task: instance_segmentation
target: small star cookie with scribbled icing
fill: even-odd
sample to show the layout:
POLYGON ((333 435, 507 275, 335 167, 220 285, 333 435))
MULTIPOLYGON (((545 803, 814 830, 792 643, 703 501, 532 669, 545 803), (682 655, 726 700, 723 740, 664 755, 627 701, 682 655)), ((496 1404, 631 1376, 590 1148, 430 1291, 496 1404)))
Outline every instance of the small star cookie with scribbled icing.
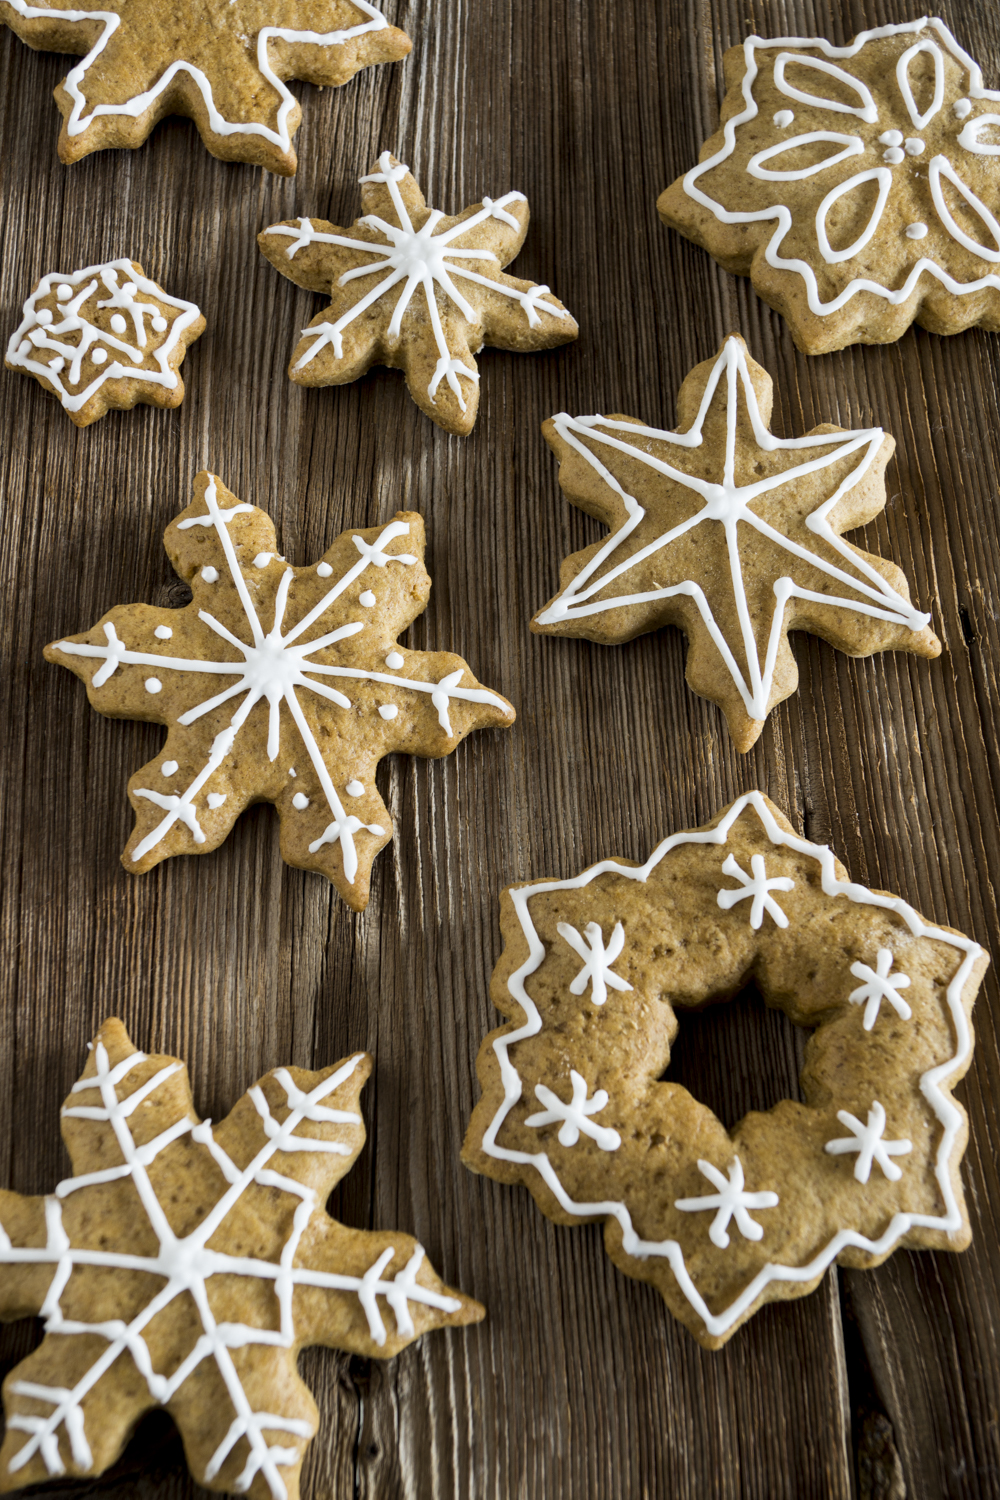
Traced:
POLYGON ((620 1270, 652 1285, 701 1344, 716 1350, 764 1303, 806 1296, 833 1262, 860 1269, 879 1265, 895 1248, 964 1250, 972 1237, 959 1172, 968 1132, 966 1113, 951 1095, 972 1059, 971 1010, 989 958, 973 940, 926 920, 901 898, 854 883, 829 848, 804 840, 766 796, 753 791, 739 798, 710 824, 666 837, 643 864, 607 858, 574 878, 531 881, 503 892, 500 915, 505 944, 490 993, 507 1022, 484 1040, 476 1066, 484 1092, 470 1123, 462 1157, 473 1171, 528 1188, 544 1213, 559 1225, 604 1219, 605 1249, 620 1270), (787 1098, 766 1111, 751 1111, 731 1129, 667 1072, 675 1042, 683 1048, 687 1012, 720 1002, 735 1004, 752 981, 766 1002, 810 1033, 799 1083, 801 1102, 787 1098))
POLYGON ((391 838, 391 819, 374 781, 379 760, 392 752, 436 758, 450 754, 473 728, 511 725, 515 712, 505 699, 479 684, 465 662, 453 653, 407 650, 396 639, 426 607, 431 584, 423 564, 424 524, 417 514, 400 511, 388 525, 344 532, 313 567, 294 567, 278 554, 274 526, 262 509, 238 501, 216 476, 203 472, 195 478, 195 500, 167 528, 163 542, 175 570, 192 589, 193 601, 178 610, 137 604, 113 608, 91 630, 46 646, 46 660, 68 667, 86 683, 91 705, 110 717, 145 719, 168 726, 162 752, 130 778, 128 791, 137 822, 122 858, 127 871, 142 874, 172 855, 210 852, 220 845, 248 804, 269 800, 279 812, 281 853, 288 864, 327 875, 354 911, 368 905, 371 861, 391 838))
POLYGON ((0 1191, 0 1319, 43 1318, 45 1338, 3 1382, 7 1432, 0 1453, 0 1489, 7 1491, 61 1477, 96 1476, 115 1462, 143 1413, 165 1407, 180 1430, 191 1475, 213 1491, 248 1493, 257 1500, 296 1500, 303 1457, 318 1426, 317 1408, 296 1367, 300 1350, 318 1344, 381 1360, 393 1356, 426 1331, 478 1322, 483 1307, 441 1283, 417 1242, 405 1234, 346 1229, 324 1211, 329 1193, 354 1164, 366 1139, 358 1102, 372 1059, 362 1052, 321 1071, 277 1067, 257 1082, 219 1124, 197 1118, 185 1064, 172 1057, 146 1055, 133 1046, 120 1020, 108 1020, 62 1110, 62 1133, 74 1170, 47 1198, 0 1191))
POLYGON ((678 399, 679 430, 661 431, 628 416, 554 417, 542 429, 560 462, 560 483, 570 501, 611 528, 611 535, 564 560, 558 593, 532 620, 531 630, 615 645, 667 624, 680 625, 689 640, 686 674, 690 688, 723 708, 736 749, 744 753, 754 744, 772 707, 796 691, 799 673, 787 637, 791 629, 809 630, 854 657, 894 648, 933 658, 941 649, 925 615, 914 608, 900 568, 843 540, 841 534, 871 521, 885 506, 884 470, 895 444, 880 428, 845 430, 825 423, 801 438, 780 439, 769 431, 773 384, 738 336, 730 336, 715 358, 696 367, 684 381, 678 399))
POLYGON ((726 92, 719 131, 704 145, 699 163, 662 194, 657 207, 663 221, 700 245, 732 273, 750 275, 757 293, 787 319, 798 348, 814 355, 853 344, 894 342, 913 323, 945 335, 976 325, 1000 332, 1000 93, 983 88, 981 70, 940 20, 926 19, 865 31, 843 48, 816 37, 751 38, 725 55, 726 92))
POLYGON ((291 77, 328 87, 346 84, 361 68, 406 57, 413 44, 367 0, 177 0, 168 6, 145 0, 110 0, 66 6, 47 0, 0 0, 0 21, 35 49, 85 55, 56 89, 54 95, 64 121, 58 144, 60 160, 70 164, 99 149, 140 146, 160 120, 171 114, 190 116, 210 153, 223 160, 255 163, 282 175, 293 175, 298 161, 291 142, 301 119, 301 107, 284 83, 291 77))
POLYGON ((496 200, 487 197, 453 218, 429 207, 408 168, 385 151, 361 182, 364 213, 347 231, 324 221, 303 218, 270 226, 257 237, 261 250, 278 270, 296 284, 331 297, 330 308, 314 317, 294 352, 288 373, 294 382, 308 386, 344 385, 357 379, 376 363, 403 369, 413 401, 438 425, 460 436, 472 432, 478 409, 480 377, 474 356, 484 345, 521 352, 552 348, 577 338, 578 325, 547 287, 505 275, 502 270, 520 251, 528 229, 529 211, 526 197, 515 190, 496 200))
POLYGON ((66 274, 52 273, 43 276, 24 305, 21 322, 8 341, 5 367, 32 374, 45 389, 55 394, 74 424, 83 428, 100 419, 110 408, 131 409, 138 403, 173 409, 183 401, 184 386, 178 370, 189 347, 205 331, 205 318, 194 304, 173 296, 145 276, 141 266, 126 258, 66 274))

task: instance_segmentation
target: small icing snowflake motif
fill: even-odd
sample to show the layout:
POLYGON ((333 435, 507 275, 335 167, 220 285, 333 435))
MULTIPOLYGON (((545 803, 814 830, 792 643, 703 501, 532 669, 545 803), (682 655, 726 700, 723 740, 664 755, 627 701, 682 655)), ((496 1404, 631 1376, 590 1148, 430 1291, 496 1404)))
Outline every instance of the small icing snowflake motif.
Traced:
POLYGON ((752 901, 749 918, 751 927, 756 931, 761 927, 765 911, 770 915, 779 928, 788 927, 788 917, 770 894, 774 890, 789 892, 794 888, 795 881, 788 877, 767 878, 764 855, 754 854, 751 858, 752 877, 741 869, 734 856, 729 854, 722 866, 722 874, 739 880, 744 888, 740 890, 724 889, 719 891, 717 898, 719 907, 725 910, 731 909, 738 903, 748 899, 752 901))
POLYGON ((853 963, 849 972, 855 977, 864 980, 864 984, 851 992, 848 998, 851 1004, 866 1006, 862 1025, 866 1031, 871 1031, 878 1016, 882 1000, 889 1002, 901 1018, 907 1020, 911 1018, 912 1009, 898 992, 910 986, 911 980, 904 974, 892 974, 893 953, 885 948, 880 948, 877 955, 875 971, 861 961, 853 963))
POLYGON ((575 1070, 571 1070, 572 1097, 569 1103, 565 1103, 551 1090, 540 1084, 535 1087, 536 1098, 545 1106, 545 1110, 528 1116, 524 1124, 535 1129, 559 1121, 563 1122, 557 1136, 560 1144, 567 1148, 576 1146, 581 1133, 594 1140, 602 1151, 614 1151, 621 1145, 621 1136, 613 1129, 595 1124, 590 1117, 606 1108, 609 1098, 607 1090, 598 1089, 590 1100, 587 1096, 588 1087, 585 1079, 575 1070))
POLYGON ((625 938, 623 926, 619 920, 615 925, 610 939, 605 949, 601 925, 596 922, 588 922, 583 936, 570 924, 561 921, 557 927, 558 933, 584 962, 584 966, 569 985, 572 994, 581 995, 591 985, 591 999, 596 1006, 606 1003, 608 987, 623 992, 632 990, 632 985, 611 970, 611 966, 621 954, 625 938))
POLYGON ((91 0, 63 9, 22 0, 0 0, 0 20, 34 48, 86 54, 54 92, 64 123, 59 142, 59 158, 69 163, 108 146, 137 148, 163 116, 175 113, 191 116, 209 152, 223 160, 252 162, 284 175, 295 173, 297 162, 291 142, 301 119, 301 108, 283 81, 296 76, 327 87, 343 85, 363 67, 405 58, 412 44, 369 0, 199 0, 193 5, 173 8, 170 25, 162 24, 162 7, 125 0, 91 0))
POLYGON ((892 1181, 899 1180, 902 1175, 901 1169, 890 1159, 894 1156, 910 1154, 913 1143, 905 1139, 890 1141, 882 1139, 887 1117, 884 1108, 878 1101, 874 1101, 868 1113, 866 1125, 848 1111, 838 1111, 837 1120, 853 1132, 850 1137, 834 1139, 826 1143, 825 1149, 830 1155, 857 1154, 854 1172, 855 1179, 864 1185, 868 1182, 873 1162, 880 1167, 885 1177, 892 1181))
POLYGON ((577 324, 546 287, 501 274, 502 268, 518 254, 528 228, 527 200, 519 191, 488 199, 452 218, 429 208, 408 168, 384 151, 372 171, 361 179, 365 214, 348 233, 328 223, 306 219, 271 226, 257 238, 262 250, 284 276, 313 290, 329 291, 333 304, 310 323, 295 351, 288 374, 300 384, 320 386, 353 382, 376 361, 405 369, 411 395, 424 412, 449 431, 468 434, 476 419, 480 379, 473 355, 484 345, 523 351, 553 347, 577 337, 577 324))
POLYGON ((709 1229, 709 1237, 718 1248, 727 1248, 731 1239, 726 1231, 732 1218, 744 1238, 758 1242, 763 1236, 764 1230, 750 1215, 748 1211, 776 1207, 779 1202, 778 1194, 768 1190, 753 1193, 745 1191, 744 1172, 739 1157, 735 1157, 727 1177, 710 1163, 699 1158, 698 1169, 719 1191, 714 1194, 676 1200, 674 1206, 684 1212, 701 1212, 716 1209, 717 1213, 709 1229))
POLYGON ((138 263, 123 259, 67 274, 51 273, 42 278, 24 305, 21 322, 8 341, 6 367, 25 371, 55 393, 74 424, 84 427, 103 416, 110 407, 129 408, 139 402, 173 408, 183 399, 184 387, 178 371, 187 349, 203 332, 206 322, 196 305, 172 296, 144 275, 138 263))
POLYGON ((23 1317, 31 1309, 45 1322, 44 1342, 12 1371, 3 1387, 8 1430, 0 1454, 0 1488, 37 1483, 53 1475, 99 1475, 116 1460, 142 1414, 159 1405, 169 1410, 181 1431, 192 1475, 211 1489, 252 1493, 277 1500, 296 1493, 303 1455, 316 1429, 315 1406, 297 1371, 298 1349, 322 1342, 363 1355, 391 1355, 430 1328, 478 1321, 483 1309, 443 1285, 409 1236, 343 1229, 323 1206, 360 1151, 366 1134, 356 1104, 371 1063, 364 1053, 318 1073, 278 1068, 259 1081, 221 1124, 197 1119, 185 1068, 176 1058, 147 1056, 133 1047, 120 1021, 106 1021, 61 1115, 75 1173, 45 1199, 0 1193, 0 1315, 23 1317))

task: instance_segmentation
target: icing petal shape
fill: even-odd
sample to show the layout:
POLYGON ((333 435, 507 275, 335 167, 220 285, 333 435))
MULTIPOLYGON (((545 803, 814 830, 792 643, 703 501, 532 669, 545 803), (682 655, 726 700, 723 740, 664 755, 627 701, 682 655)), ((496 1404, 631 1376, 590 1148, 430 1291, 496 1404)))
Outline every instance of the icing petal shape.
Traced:
POLYGON ((948 232, 961 244, 985 260, 1000 263, 1000 223, 987 206, 961 179, 943 154, 932 159, 929 165, 929 184, 935 207, 948 232), (941 177, 947 178, 953 185, 981 220, 994 241, 994 248, 989 248, 967 234, 956 221, 945 200, 941 184, 941 177))
POLYGON ((776 60, 774 67, 774 79, 776 87, 787 96, 805 104, 838 112, 852 114, 869 123, 874 123, 878 118, 878 112, 871 93, 866 84, 835 65, 822 59, 782 52, 776 60), (861 101, 861 106, 852 106, 834 99, 810 94, 798 89, 787 80, 786 72, 788 62, 794 62, 797 66, 810 68, 834 78, 855 93, 861 101))
POLYGON ((917 130, 922 130, 939 111, 943 102, 945 78, 943 57, 937 45, 928 38, 924 38, 905 51, 897 62, 896 77, 909 116, 917 130), (923 112, 918 111, 909 78, 909 71, 913 58, 921 52, 930 54, 933 58, 935 71, 935 88, 931 105, 923 112))
POLYGON ((803 134, 787 141, 782 141, 755 154, 747 165, 747 172, 761 180, 778 181, 793 181, 807 178, 834 166, 850 157, 864 152, 864 143, 859 136, 839 132, 817 131, 803 134), (841 151, 825 157, 820 161, 799 169, 776 170, 763 167, 762 163, 818 141, 840 142, 844 145, 841 151))
POLYGON ((815 223, 818 245, 824 260, 830 264, 852 259, 867 245, 877 230, 885 207, 892 182, 892 171, 885 166, 859 173, 833 188, 822 200, 816 214, 815 223), (833 204, 846 194, 866 182, 875 180, 879 182, 878 197, 866 227, 851 245, 839 250, 833 249, 829 242, 826 226, 827 216, 833 204))

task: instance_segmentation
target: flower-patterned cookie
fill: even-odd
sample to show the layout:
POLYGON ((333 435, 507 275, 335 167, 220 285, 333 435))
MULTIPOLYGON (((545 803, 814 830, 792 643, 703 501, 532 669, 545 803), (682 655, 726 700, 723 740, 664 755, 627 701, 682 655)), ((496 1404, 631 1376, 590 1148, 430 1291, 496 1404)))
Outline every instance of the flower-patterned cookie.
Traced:
POLYGON ((216 477, 204 471, 195 478, 195 500, 168 526, 163 542, 176 571, 192 587, 193 601, 179 610, 137 604, 112 608, 91 631, 47 645, 45 657, 70 669, 86 683, 91 705, 110 717, 148 719, 169 727, 161 753, 129 779, 136 825, 122 858, 127 870, 142 874, 172 855, 211 852, 225 839, 240 813, 253 802, 270 801, 278 808, 282 857, 290 864, 325 874, 353 909, 361 911, 368 903, 371 860, 391 838, 391 819, 374 782, 380 758, 394 751, 435 758, 449 754, 473 728, 511 725, 515 714, 508 701, 480 685, 460 656, 402 649, 396 639, 426 607, 431 582, 423 566, 423 521, 415 513, 401 512, 387 525, 341 534, 315 566, 295 568, 278 554, 273 523, 261 509, 238 501, 216 477))
POLYGON ((902 899, 853 883, 830 849, 800 838, 769 799, 754 791, 741 797, 711 824, 664 838, 643 865, 609 858, 571 879, 534 881, 502 896, 503 953, 490 992, 508 1022, 484 1041, 476 1064, 483 1091, 462 1152, 467 1165, 502 1182, 527 1186, 546 1215, 561 1225, 603 1219, 607 1252, 624 1273, 651 1283, 702 1345, 718 1349, 763 1303, 807 1295, 834 1261, 854 1268, 878 1265, 897 1247, 963 1250, 971 1238, 959 1172, 968 1119, 951 1092, 972 1062, 971 1008, 989 959, 978 945, 952 929, 928 922, 902 899), (811 1033, 800 1080, 801 1102, 785 1099, 766 1112, 750 1112, 730 1130, 687 1090, 664 1075, 687 1009, 732 999, 753 979, 766 1001, 811 1033))
POLYGON ((324 86, 342 86, 361 68, 406 57, 412 43, 368 0, 174 0, 170 5, 144 0, 99 0, 67 7, 49 0, 0 0, 0 20, 35 49, 86 54, 54 91, 64 121, 58 145, 60 159, 70 164, 99 149, 141 146, 160 119, 171 114, 191 116, 208 150, 221 160, 255 163, 285 176, 295 173, 297 161, 291 142, 301 119, 301 108, 283 81, 293 77, 324 86))
POLYGON ((68 274, 50 273, 42 278, 23 307, 21 322, 9 340, 5 362, 8 369, 30 372, 44 388, 54 393, 75 425, 85 427, 102 417, 109 408, 130 409, 138 402, 172 409, 183 401, 184 386, 178 370, 188 348, 205 330, 205 319, 196 305, 170 295, 145 276, 137 262, 121 259, 68 274))
POLYGON ((751 38, 725 55, 727 92, 718 133, 703 147, 700 163, 663 193, 657 206, 662 220, 708 250, 728 271, 751 276, 755 290, 787 319, 797 345, 807 353, 824 353, 856 342, 881 343, 896 340, 914 321, 936 333, 953 333, 976 324, 1000 332, 1000 93, 983 88, 981 71, 939 19, 924 19, 863 32, 847 47, 834 47, 822 38, 751 38))
POLYGON ((120 1020, 104 1023, 62 1111, 63 1135, 75 1172, 45 1198, 0 1191, 0 1319, 39 1315, 46 1337, 3 1382, 7 1432, 0 1453, 0 1488, 6 1491, 61 1476, 97 1476, 116 1461, 143 1412, 163 1406, 180 1429, 191 1474, 211 1490, 248 1493, 256 1500, 296 1500, 303 1456, 318 1426, 316 1405, 296 1368, 300 1350, 323 1344, 368 1357, 390 1358, 428 1330, 480 1321, 483 1307, 442 1284, 418 1243, 405 1234, 348 1229, 333 1220, 323 1207, 334 1186, 353 1166, 366 1138, 357 1103, 372 1062, 363 1052, 320 1072, 278 1067, 257 1082, 222 1122, 200 1121, 194 1110, 186 1066, 176 1058, 146 1055, 133 1046, 120 1020))
POLYGON ((547 287, 508 276, 501 271, 519 252, 527 232, 529 212, 525 196, 515 190, 496 200, 487 197, 453 218, 429 209, 409 169, 385 151, 367 176, 361 178, 364 214, 348 231, 323 221, 302 218, 269 227, 257 237, 261 250, 282 274, 303 287, 331 296, 331 306, 313 319, 293 354, 288 375, 300 385, 319 386, 352 383, 376 363, 404 369, 413 401, 436 423, 456 435, 471 433, 478 409, 480 376, 473 356, 485 345, 523 352, 551 348, 577 338, 577 324, 547 287))

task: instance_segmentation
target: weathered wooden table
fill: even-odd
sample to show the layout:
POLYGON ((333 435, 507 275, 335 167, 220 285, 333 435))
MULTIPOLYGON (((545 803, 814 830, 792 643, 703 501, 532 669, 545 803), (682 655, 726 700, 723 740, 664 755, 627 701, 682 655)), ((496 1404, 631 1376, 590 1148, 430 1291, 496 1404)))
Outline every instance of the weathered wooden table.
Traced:
MULTIPOLYGON (((496 1022, 486 983, 498 951, 497 892, 510 880, 573 873, 607 853, 642 859, 664 833, 705 820, 743 789, 761 786, 813 840, 830 842, 859 880, 894 891, 1000 953, 994 873, 1000 866, 997 573, 1000 340, 977 331, 948 340, 911 330, 897 345, 808 359, 751 289, 656 221, 655 195, 691 162, 717 118, 722 50, 749 32, 822 34, 842 43, 862 27, 912 17, 903 0, 833 1, 526 0, 388 0, 387 13, 414 37, 413 56, 325 94, 304 85, 297 179, 213 161, 186 120, 167 121, 143 149, 59 165, 52 90, 67 64, 0 33, 0 233, 4 340, 35 277, 126 253, 207 312, 210 327, 183 367, 189 395, 173 414, 142 407, 79 432, 30 379, 0 371, 3 610, 3 972, 0 1008, 0 1181, 26 1192, 48 1191, 65 1171, 57 1111, 99 1020, 117 1013, 142 1047, 188 1057, 200 1112, 219 1118, 260 1073, 284 1061, 319 1067, 363 1046, 377 1057, 365 1104, 370 1143, 331 1205, 346 1223, 414 1232, 445 1276, 488 1305, 480 1328, 430 1336, 387 1367, 314 1350, 301 1363, 323 1413, 304 1476, 304 1495, 562 1500, 727 1496, 984 1496, 1000 1494, 1000 1238, 996 1100, 1000 1086, 995 970, 978 1001, 976 1060, 960 1093, 972 1125, 964 1174, 975 1238, 966 1255, 898 1253, 875 1273, 831 1273, 811 1299, 766 1309, 718 1355, 702 1352, 649 1290, 611 1268, 597 1227, 553 1228, 523 1192, 472 1177, 458 1161, 480 1040, 496 1022), (356 918, 323 880, 282 865, 272 810, 254 808, 219 852, 130 879, 117 860, 132 823, 124 783, 161 742, 158 728, 99 718, 70 674, 44 665, 41 647, 123 601, 184 602, 159 541, 203 465, 270 511, 293 561, 315 558, 346 525, 376 525, 404 504, 427 517, 434 592, 411 643, 458 650, 519 708, 514 731, 478 734, 444 762, 386 761, 379 776, 397 838, 375 866, 371 906, 356 918), (887 509, 861 543, 900 561, 945 645, 935 663, 892 654, 855 663, 808 636, 794 638, 802 684, 744 760, 733 754, 720 714, 685 688, 683 638, 668 630, 616 650, 529 635, 528 616, 553 593, 559 560, 598 531, 563 499, 538 424, 554 411, 622 410, 671 426, 679 381, 734 328, 776 380, 775 430, 879 423, 898 438, 887 509), (349 223, 358 211, 356 178, 386 146, 410 162, 432 201, 449 210, 516 186, 530 197, 533 227, 515 272, 551 284, 581 321, 580 343, 548 356, 483 355, 481 417, 471 439, 450 438, 417 413, 398 373, 381 370, 342 390, 301 391, 284 374, 297 333, 321 303, 277 276, 255 249, 260 227, 300 212, 349 223)), ((730 1121, 795 1091, 801 1041, 779 1013, 725 1006, 681 1030, 671 1071, 730 1121)), ((171 1423, 151 1418, 114 1471, 89 1486, 49 1484, 46 1495, 193 1495, 171 1423)), ((1000 10, 981 0, 940 9, 994 86, 1000 78, 1000 10)), ((36 1341, 37 1325, 19 1323, 0 1336, 0 1370, 36 1341)))

